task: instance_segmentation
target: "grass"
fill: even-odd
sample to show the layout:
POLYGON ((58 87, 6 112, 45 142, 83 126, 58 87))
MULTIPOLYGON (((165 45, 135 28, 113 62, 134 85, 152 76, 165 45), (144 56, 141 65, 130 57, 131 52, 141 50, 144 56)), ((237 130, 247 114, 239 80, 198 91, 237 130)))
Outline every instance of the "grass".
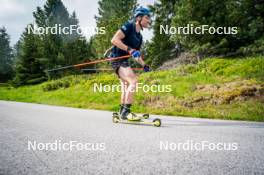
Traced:
MULTIPOLYGON (((168 93, 160 92, 148 92, 139 91, 135 97, 135 103, 131 111, 142 113, 146 113, 166 115, 175 115, 205 118, 258 121, 264 121, 264 106, 261 98, 253 97, 249 97, 245 100, 236 100, 226 103, 215 104, 205 100, 197 103, 192 103, 197 97, 206 97, 211 95, 206 92, 202 92, 196 90, 198 85, 216 85, 221 86, 226 83, 233 82, 240 82, 246 80, 251 82, 252 86, 256 86, 263 87, 264 67, 264 57, 249 57, 251 58, 231 59, 224 59, 214 58, 206 59, 195 65, 184 65, 172 70, 158 71, 141 74, 139 78, 140 83, 151 85, 171 85, 172 91, 168 93), (191 102, 193 106, 187 105, 191 102)), ((93 87, 94 83, 106 85, 116 85, 120 82, 113 73, 99 73, 101 74, 72 76, 65 77, 61 79, 49 81, 38 85, 15 88, 8 86, 0 86, 0 99, 7 100, 37 103, 94 109, 117 111, 119 106, 120 93, 116 92, 93 92, 93 87)), ((238 93, 231 91, 227 93, 238 93)), ((261 96, 263 96, 263 91, 261 91, 261 96)))

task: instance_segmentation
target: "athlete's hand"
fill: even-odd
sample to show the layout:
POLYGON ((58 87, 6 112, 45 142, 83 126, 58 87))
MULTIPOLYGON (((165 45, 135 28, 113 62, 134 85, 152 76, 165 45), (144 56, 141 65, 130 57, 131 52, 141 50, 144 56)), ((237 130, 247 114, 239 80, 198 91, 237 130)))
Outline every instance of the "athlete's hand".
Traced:
POLYGON ((140 51, 133 49, 129 52, 130 54, 133 58, 139 58, 141 55, 140 51))
POLYGON ((145 64, 143 68, 144 72, 148 72, 151 71, 150 66, 146 65, 145 64))

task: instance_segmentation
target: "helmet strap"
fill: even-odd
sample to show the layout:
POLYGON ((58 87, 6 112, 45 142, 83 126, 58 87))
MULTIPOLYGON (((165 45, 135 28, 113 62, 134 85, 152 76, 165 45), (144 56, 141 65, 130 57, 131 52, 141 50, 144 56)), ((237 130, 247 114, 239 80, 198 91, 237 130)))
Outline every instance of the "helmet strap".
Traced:
POLYGON ((143 28, 141 24, 142 18, 144 17, 141 17, 139 21, 139 24, 142 31, 143 29, 143 28))

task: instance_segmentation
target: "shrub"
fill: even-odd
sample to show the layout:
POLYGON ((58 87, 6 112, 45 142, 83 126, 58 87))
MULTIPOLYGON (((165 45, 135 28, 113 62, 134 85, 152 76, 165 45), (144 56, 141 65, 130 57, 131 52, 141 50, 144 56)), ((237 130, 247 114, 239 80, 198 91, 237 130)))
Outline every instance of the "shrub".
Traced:
POLYGON ((51 81, 46 83, 42 85, 42 90, 45 91, 51 91, 56 90, 62 88, 66 88, 70 87, 70 82, 66 80, 54 80, 56 81, 51 81))

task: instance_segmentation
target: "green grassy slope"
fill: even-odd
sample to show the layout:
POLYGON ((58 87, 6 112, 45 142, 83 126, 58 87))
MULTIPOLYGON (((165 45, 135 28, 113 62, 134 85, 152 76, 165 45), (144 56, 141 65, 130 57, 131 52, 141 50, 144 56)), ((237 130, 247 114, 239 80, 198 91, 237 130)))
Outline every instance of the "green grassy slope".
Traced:
MULTIPOLYGON (((171 92, 145 92, 141 90, 135 95, 135 103, 131 111, 142 113, 188 116, 196 117, 260 121, 264 121, 264 99, 263 95, 264 87, 264 57, 251 57, 240 59, 222 59, 216 58, 206 59, 195 65, 184 65, 172 70, 156 71, 148 73, 142 73, 139 77, 139 83, 150 85, 171 85, 171 92)), ((93 92, 94 83, 106 85, 118 85, 119 82, 114 73, 101 73, 94 75, 69 76, 61 79, 47 82, 38 85, 15 88, 9 87, 0 87, 0 99, 57 105, 68 106, 82 108, 99 109, 117 111, 119 103, 120 93, 116 92, 93 92)))

